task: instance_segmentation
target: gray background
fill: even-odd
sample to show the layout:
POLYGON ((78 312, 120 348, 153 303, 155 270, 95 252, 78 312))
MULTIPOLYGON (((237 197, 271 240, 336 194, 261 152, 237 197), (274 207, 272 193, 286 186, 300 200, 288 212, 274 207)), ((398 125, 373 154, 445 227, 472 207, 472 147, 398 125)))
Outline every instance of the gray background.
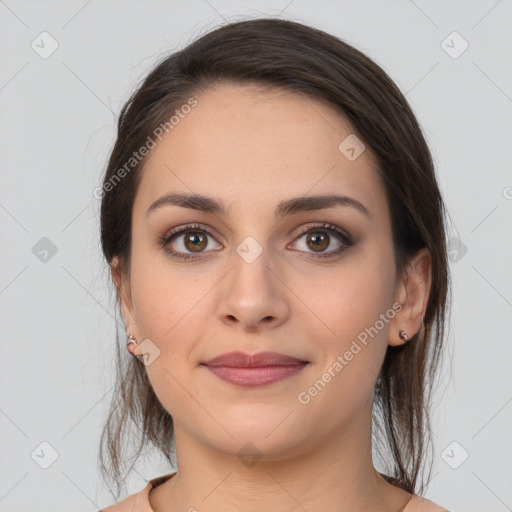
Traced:
MULTIPOLYGON (((162 52, 179 49, 200 34, 220 24, 244 17, 278 16, 308 23, 347 40, 376 60, 398 84, 416 112, 432 150, 451 219, 449 235, 452 240, 453 309, 447 343, 449 347, 434 419, 436 447, 433 477, 425 495, 454 512, 512 510, 512 376, 511 367, 512 287, 512 180, 510 148, 512 144, 512 1, 314 1, 295 0, 247 2, 218 0, 166 1, 0 1, 0 33, 3 63, 0 70, 1 143, 0 208, 1 248, 0 277, 1 351, 0 458, 0 511, 96 510, 113 502, 100 480, 97 465, 98 438, 111 393, 114 338, 114 304, 106 267, 100 255, 98 229, 98 201, 91 193, 99 183, 115 133, 116 116, 129 94, 162 52), (40 34, 46 30, 59 46, 47 59, 40 54, 51 50, 51 40, 40 34), (59 455, 46 470, 40 466, 52 463, 52 449, 59 455)), ((150 479, 170 470, 154 456, 132 474, 127 493, 137 492, 150 479)))

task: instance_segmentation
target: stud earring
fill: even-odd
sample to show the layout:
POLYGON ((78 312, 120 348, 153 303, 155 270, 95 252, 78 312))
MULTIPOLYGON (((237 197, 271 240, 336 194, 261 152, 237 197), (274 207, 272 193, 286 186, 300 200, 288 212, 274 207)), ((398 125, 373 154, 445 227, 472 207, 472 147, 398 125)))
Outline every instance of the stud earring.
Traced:
POLYGON ((138 354, 131 352, 129 346, 134 345, 138 346, 140 342, 132 335, 130 333, 126 344, 127 349, 130 353, 130 354, 134 356, 141 361, 144 362, 144 358, 143 354, 138 354))
POLYGON ((130 333, 126 344, 127 348, 131 345, 133 344, 137 344, 138 346, 138 340, 131 334, 130 333))
POLYGON ((406 341, 410 338, 409 337, 405 331, 401 330, 400 330, 399 334, 400 338, 401 338, 405 341, 406 341))

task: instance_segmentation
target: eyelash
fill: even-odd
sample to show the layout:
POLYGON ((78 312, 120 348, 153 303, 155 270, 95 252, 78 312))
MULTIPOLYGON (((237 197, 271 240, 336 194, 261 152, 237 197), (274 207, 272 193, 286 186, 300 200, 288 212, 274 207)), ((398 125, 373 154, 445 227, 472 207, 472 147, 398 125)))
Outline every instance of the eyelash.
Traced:
MULTIPOLYGON (((294 240, 294 241, 311 232, 324 231, 335 236, 343 244, 341 248, 326 254, 319 253, 311 253, 315 259, 323 259, 334 258, 347 250, 354 243, 351 235, 334 224, 326 223, 322 223, 314 226, 309 226, 301 229, 294 240)), ((214 236, 211 230, 204 225, 196 224, 188 224, 178 228, 174 228, 162 237, 159 237, 159 243, 170 256, 185 260, 196 259, 201 258, 200 253, 196 253, 197 255, 176 252, 165 248, 170 242, 179 236, 190 231, 201 231, 206 233, 213 238, 214 236)))

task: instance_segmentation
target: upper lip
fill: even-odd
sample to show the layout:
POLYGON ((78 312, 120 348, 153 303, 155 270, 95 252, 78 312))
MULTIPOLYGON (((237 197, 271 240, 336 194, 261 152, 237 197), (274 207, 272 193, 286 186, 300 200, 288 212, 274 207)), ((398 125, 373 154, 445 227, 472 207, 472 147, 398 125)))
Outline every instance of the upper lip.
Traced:
POLYGON ((309 362, 287 355, 275 352, 262 352, 254 354, 248 354, 237 351, 234 352, 224 353, 214 358, 204 362, 202 364, 209 366, 243 367, 260 367, 278 365, 297 365, 307 363, 309 362))

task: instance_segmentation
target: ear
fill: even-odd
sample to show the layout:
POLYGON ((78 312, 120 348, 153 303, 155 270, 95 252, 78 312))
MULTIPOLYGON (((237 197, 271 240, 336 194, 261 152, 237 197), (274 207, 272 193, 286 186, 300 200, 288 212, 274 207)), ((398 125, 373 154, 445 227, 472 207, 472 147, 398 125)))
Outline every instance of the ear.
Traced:
POLYGON ((432 278, 431 271, 431 256, 427 248, 421 248, 407 264, 405 274, 396 288, 395 297, 395 301, 399 302, 402 306, 393 319, 389 335, 388 344, 392 346, 397 346, 402 345, 408 342, 400 337, 399 333, 402 329, 408 335, 409 341, 420 330, 423 322, 424 313, 429 299, 432 278))
POLYGON ((124 273, 121 267, 120 261, 118 256, 115 256, 112 260, 110 268, 113 281, 116 289, 117 297, 119 301, 127 333, 137 337, 137 327, 134 319, 133 308, 130 290, 129 276, 124 273))

